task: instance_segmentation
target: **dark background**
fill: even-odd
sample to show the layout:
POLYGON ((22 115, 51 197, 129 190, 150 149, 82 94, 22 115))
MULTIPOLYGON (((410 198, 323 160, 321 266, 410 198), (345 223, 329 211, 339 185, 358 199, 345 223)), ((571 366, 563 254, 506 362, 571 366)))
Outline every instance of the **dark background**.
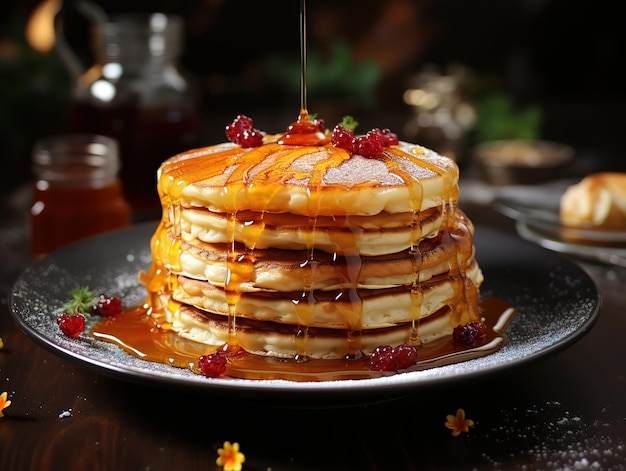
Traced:
MULTIPOLYGON (((623 128, 626 122, 624 82, 625 33, 616 2, 594 2, 555 0, 382 0, 354 1, 308 0, 307 9, 309 55, 318 54, 321 62, 332 61, 333 47, 342 40, 349 45, 353 66, 372 60, 378 67, 380 78, 364 97, 346 90, 310 90, 308 104, 309 112, 324 112, 328 103, 357 114, 365 132, 368 126, 391 127, 402 136, 402 124, 411 113, 401 96, 416 73, 428 63, 444 68, 453 63, 467 67, 474 77, 468 88, 469 99, 478 100, 487 89, 505 92, 518 107, 534 103, 542 108, 541 137, 564 142, 620 171, 626 168, 621 152, 623 128)), ((206 122, 205 139, 207 144, 224 140, 223 128, 228 118, 242 112, 254 116, 257 126, 269 132, 280 132, 299 112, 298 84, 285 88, 282 78, 270 64, 296 65, 299 58, 299 0, 268 2, 221 0, 188 0, 138 1, 98 0, 107 13, 158 11, 180 15, 186 20, 185 48, 179 64, 199 86, 202 112, 206 122)), ((32 142, 38 137, 62 130, 62 117, 71 86, 65 70, 53 51, 47 54, 32 53, 23 39, 24 24, 39 2, 32 0, 4 0, 0 24, 0 148, 3 169, 14 177, 3 184, 3 192, 30 177, 28 163, 32 142)), ((87 26, 69 1, 65 3, 67 34, 81 55, 88 59, 90 53, 87 26)))
MULTIPOLYGON (((596 325, 575 345, 544 360, 448 388, 423 389, 400 401, 334 409, 265 408, 175 389, 156 395, 153 388, 110 379, 51 353, 25 338, 10 319, 7 294, 19 273, 32 262, 27 242, 27 203, 0 208, 0 288, 0 332, 4 341, 0 367, 12 403, 0 423, 0 469, 46 469, 70 462, 64 469, 215 469, 216 448, 226 440, 239 440, 248 459, 244 469, 311 469, 321 461, 327 468, 358 469, 554 469, 601 466, 605 469, 624 469, 624 349, 626 269, 585 262, 602 296, 602 310, 596 325), (446 414, 463 407, 476 424, 470 433, 453 439, 443 425, 446 414), (200 431, 187 426, 191 413, 207 426, 200 431), (340 458, 328 464, 327 456, 340 458)), ((519 106, 535 103, 542 108, 541 136, 574 145, 577 159, 597 160, 597 167, 626 170, 623 139, 626 121, 624 81, 625 32, 619 2, 571 0, 308 0, 310 46, 327 59, 337 39, 347 40, 356 64, 369 59, 379 64, 381 75, 370 102, 363 97, 333 96, 340 110, 356 108, 363 128, 386 125, 401 133, 411 111, 401 99, 413 76, 427 64, 461 63, 475 73, 468 95, 475 101, 487 90, 502 90, 519 106)), ((101 1, 108 12, 159 10, 182 15, 187 21, 186 48, 180 62, 199 86, 207 144, 224 140, 223 127, 237 113, 247 113, 266 131, 280 132, 298 114, 298 92, 279 86, 266 67, 271 56, 294 62, 299 59, 298 1, 160 0, 101 1)), ((53 52, 47 55, 30 52, 23 38, 25 21, 37 3, 33 0, 2 0, 0 23, 0 188, 3 199, 28 181, 31 145, 38 137, 62 130, 70 89, 67 72, 53 52)), ((515 223, 487 206, 476 204, 467 213, 477 227, 491 227, 513 235, 515 223)), ((85 25, 68 11, 68 29, 76 48, 89 56, 85 25)), ((321 93, 308 99, 311 112, 326 107, 329 97, 321 93)), ((539 290, 523 297, 543 307, 551 292, 539 290)), ((505 255, 500 262, 508 274, 517 272, 505 255)), ((531 264, 525 247, 511 256, 531 264)))

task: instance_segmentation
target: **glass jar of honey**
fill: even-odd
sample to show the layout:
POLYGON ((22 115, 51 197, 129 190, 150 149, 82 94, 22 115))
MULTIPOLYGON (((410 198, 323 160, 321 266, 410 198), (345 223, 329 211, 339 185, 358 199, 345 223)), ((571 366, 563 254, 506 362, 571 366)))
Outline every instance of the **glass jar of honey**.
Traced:
POLYGON ((31 244, 33 256, 42 256, 70 243, 93 235, 131 225, 131 209, 124 197, 122 185, 118 176, 120 165, 117 140, 107 136, 90 134, 69 134, 45 138, 35 143, 32 156, 33 170, 35 178, 33 200, 31 211, 31 244))

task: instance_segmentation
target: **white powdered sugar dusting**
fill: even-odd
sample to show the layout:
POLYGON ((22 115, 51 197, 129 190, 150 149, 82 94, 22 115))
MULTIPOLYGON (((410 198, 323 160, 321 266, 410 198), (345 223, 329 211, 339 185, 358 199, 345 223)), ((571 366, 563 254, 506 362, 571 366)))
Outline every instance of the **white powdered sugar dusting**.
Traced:
POLYGON ((468 439, 476 446, 484 450, 482 457, 493 465, 493 469, 505 469, 503 463, 518 463, 517 469, 568 470, 604 470, 621 469, 626 461, 626 444, 619 430, 624 430, 624 418, 606 416, 606 420, 587 420, 583 414, 579 414, 566 410, 562 404, 556 401, 549 401, 522 409, 512 408, 500 411, 495 417, 496 423, 478 424, 472 436, 468 435, 468 439), (481 431, 479 425, 488 429, 481 431))

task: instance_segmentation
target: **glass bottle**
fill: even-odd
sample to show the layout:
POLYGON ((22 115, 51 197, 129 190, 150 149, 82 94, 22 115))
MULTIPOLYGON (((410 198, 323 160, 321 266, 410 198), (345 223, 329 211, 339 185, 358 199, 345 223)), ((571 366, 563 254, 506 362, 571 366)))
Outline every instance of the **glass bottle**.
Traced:
POLYGON ((122 185, 118 176, 119 164, 117 141, 107 136, 86 134, 69 134, 47 137, 35 143, 32 156, 33 171, 35 178, 33 200, 31 211, 31 246, 33 255, 37 257, 44 255, 75 241, 104 232, 128 226, 131 222, 131 208, 123 196, 122 185))
POLYGON ((201 130, 200 117, 195 90, 179 69, 177 61, 182 48, 183 22, 181 18, 158 13, 124 15, 91 24, 95 64, 77 78, 69 113, 68 132, 83 132, 104 134, 115 138, 119 141, 122 166, 120 174, 127 198, 135 214, 135 219, 143 219, 160 214, 160 204, 156 187, 156 172, 162 161, 171 156, 198 146, 201 130))
POLYGON ((475 119, 475 112, 474 108, 465 95, 465 88, 469 79, 469 72, 463 67, 452 64, 445 73, 432 66, 425 66, 411 81, 411 87, 404 92, 404 101, 413 109, 413 115, 405 125, 404 132, 408 139, 429 148, 458 162, 462 160, 465 152, 465 143, 468 131, 473 127, 475 119))

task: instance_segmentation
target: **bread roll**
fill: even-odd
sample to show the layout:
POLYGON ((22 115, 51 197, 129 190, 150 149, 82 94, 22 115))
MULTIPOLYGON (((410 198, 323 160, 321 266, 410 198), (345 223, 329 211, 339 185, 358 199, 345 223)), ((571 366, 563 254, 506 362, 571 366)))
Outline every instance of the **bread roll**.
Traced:
POLYGON ((620 225, 626 225, 626 173, 616 172, 601 172, 588 175, 579 182, 567 188, 560 200, 560 218, 562 223, 575 226, 588 225, 599 227, 604 227, 620 225))

